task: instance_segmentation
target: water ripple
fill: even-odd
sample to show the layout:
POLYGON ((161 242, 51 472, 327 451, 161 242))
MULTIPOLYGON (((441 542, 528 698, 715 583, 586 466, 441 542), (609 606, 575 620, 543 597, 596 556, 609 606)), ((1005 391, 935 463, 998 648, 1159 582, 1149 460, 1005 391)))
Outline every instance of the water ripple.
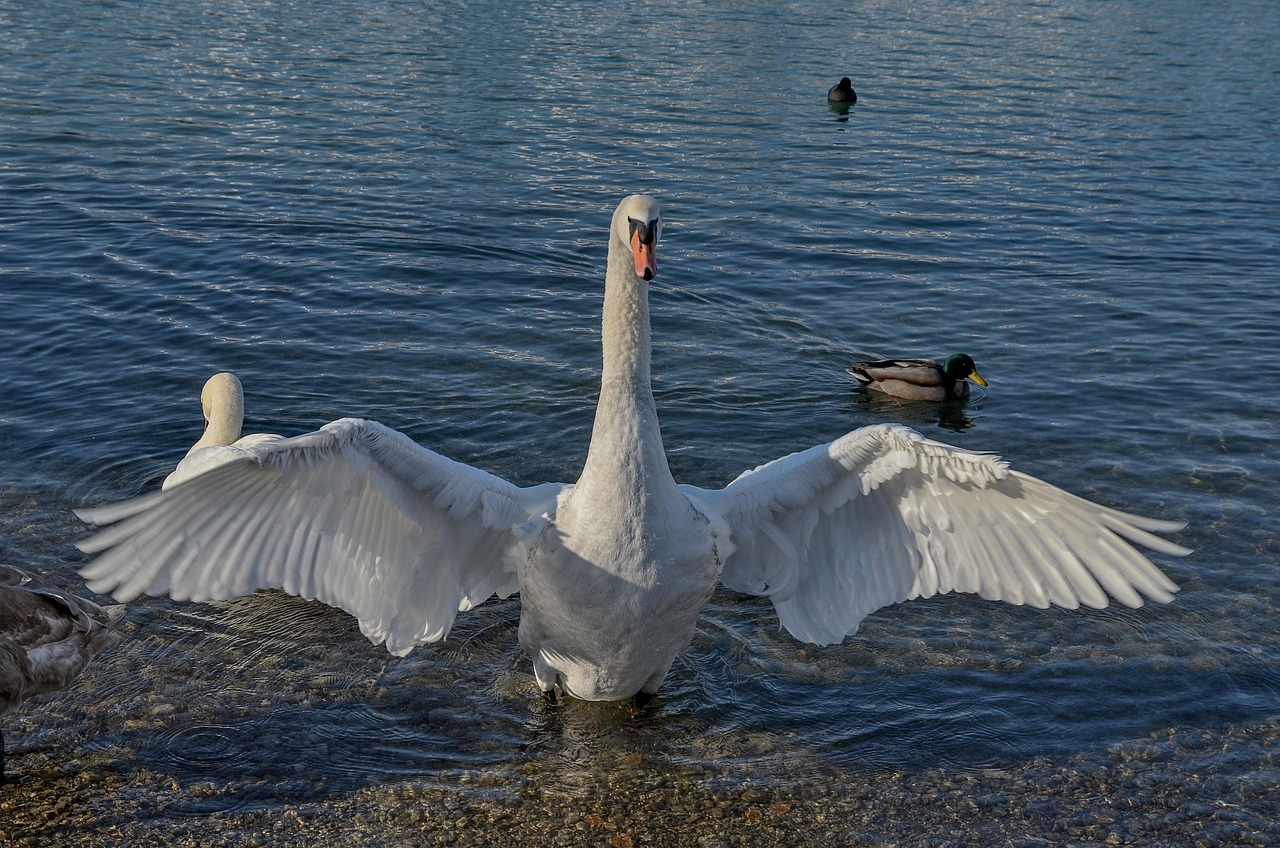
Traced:
MULTIPOLYGON (((586 453, 598 384, 603 229, 620 194, 650 190, 664 201, 663 271, 653 289, 655 387, 673 471, 686 483, 721 486, 743 470, 872 422, 902 421, 1119 508, 1191 522, 1175 539, 1198 552, 1165 566, 1184 587, 1172 606, 1131 610, 1029 612, 958 597, 911 603, 873 614, 845 644, 816 649, 781 634, 769 603, 718 592, 657 700, 643 707, 543 703, 517 643, 518 598, 465 613, 446 642, 396 660, 366 641, 346 614, 271 593, 211 606, 142 598, 129 605, 129 639, 92 666, 78 687, 18 715, 17 755, 85 754, 88 785, 110 769, 147 802, 117 819, 133 828, 306 803, 322 809, 364 792, 396 807, 421 787, 447 794, 522 793, 563 810, 584 795, 680 777, 719 793, 835 775, 838 792, 861 792, 869 815, 894 794, 913 815, 934 802, 910 786, 939 768, 966 780, 1008 770, 1017 820, 1049 805, 1043 838, 1072 836, 1037 777, 1058 767, 1063 781, 1115 767, 1120 790, 1145 800, 1162 785, 1193 799, 1177 810, 1209 827, 1223 800, 1267 783, 1278 693, 1276 481, 1275 303, 1276 17, 1264 3, 1065 5, 862 3, 856 22, 815 3, 784 16, 748 4, 636 7, 541 4, 138 4, 128 13, 74 1, 6 9, 6 57, 0 65, 2 400, 0 411, 0 553, 78 588, 75 507, 151 492, 199 435, 198 387, 213 370, 237 370, 247 388, 249 430, 298 434, 345 414, 380 419, 434 449, 522 484, 574 479, 586 453), (903 404, 856 393, 843 371, 855 358, 971 352, 992 387, 954 408, 903 404), (821 98, 830 76, 857 68, 860 103, 841 116, 821 98), (1209 771, 1221 782, 1207 789, 1187 777, 1209 771)), ((1026 834, 982 833, 964 841, 1013 843, 1026 834)), ((58 845, 81 834, 69 830, 31 836, 58 845)))

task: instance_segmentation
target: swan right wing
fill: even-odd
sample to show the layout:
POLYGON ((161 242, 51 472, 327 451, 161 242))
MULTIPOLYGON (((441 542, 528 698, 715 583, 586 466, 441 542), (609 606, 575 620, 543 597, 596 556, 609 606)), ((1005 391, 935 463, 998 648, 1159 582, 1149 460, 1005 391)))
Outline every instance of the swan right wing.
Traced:
POLYGON ((553 511, 563 483, 523 488, 419 446, 403 434, 375 422, 342 418, 310 434, 248 446, 243 457, 164 490, 125 502, 76 511, 86 522, 110 526, 77 545, 83 552, 100 555, 81 570, 91 589, 126 601, 142 593, 196 601, 223 599, 271 587, 341 608, 357 618, 364 635, 399 656, 415 646, 445 638, 459 610, 466 610, 495 594, 504 597, 519 589, 513 557, 520 548, 512 530, 527 520, 553 511))
POLYGON ((859 429, 831 443, 785 457, 743 474, 723 490, 684 489, 704 513, 723 523, 729 538, 721 581, 732 590, 770 597, 784 627, 799 640, 831 645, 854 633, 864 616, 888 604, 955 591, 1016 604, 1106 607, 1109 595, 1130 607, 1142 606, 1144 597, 1164 603, 1178 587, 1128 542, 1176 557, 1190 551, 1152 534, 1180 529, 1181 523, 1149 519, 1103 507, 1012 469, 996 458, 932 441, 902 426, 879 425, 859 429))

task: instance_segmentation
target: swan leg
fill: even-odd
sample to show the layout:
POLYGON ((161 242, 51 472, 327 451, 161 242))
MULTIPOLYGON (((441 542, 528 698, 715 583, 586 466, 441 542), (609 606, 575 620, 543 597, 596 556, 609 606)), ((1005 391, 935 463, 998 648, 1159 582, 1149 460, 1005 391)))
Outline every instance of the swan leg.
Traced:
POLYGON ((532 656, 535 677, 539 686, 544 692, 553 690, 555 685, 556 672, 546 662, 540 653, 532 656))
POLYGON ((628 732, 637 733, 642 732, 634 723, 651 703, 656 699, 656 694, 643 690, 632 696, 629 706, 629 720, 633 723, 628 729, 628 732))
POLYGON ((557 691, 558 673, 546 662, 540 652, 532 656, 535 677, 543 695, 544 701, 551 706, 555 706, 557 702, 557 691))
POLYGON ((659 671, 650 676, 642 687, 640 691, 636 696, 638 699, 641 695, 648 696, 652 696, 656 694, 674 662, 674 656, 672 661, 659 671))

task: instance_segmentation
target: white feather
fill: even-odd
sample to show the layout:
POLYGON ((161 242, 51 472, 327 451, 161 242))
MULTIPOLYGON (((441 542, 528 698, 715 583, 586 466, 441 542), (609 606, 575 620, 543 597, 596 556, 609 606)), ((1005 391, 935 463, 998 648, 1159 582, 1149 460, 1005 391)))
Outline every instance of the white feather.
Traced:
POLYGON ((1169 555, 1186 555, 1187 549, 1149 535, 1144 527, 1172 530, 1181 525, 1140 518, 1094 504, 1008 468, 1002 460, 930 441, 903 427, 882 424, 855 431, 830 444, 783 458, 743 475, 720 492, 699 492, 703 502, 728 524, 733 539, 750 539, 726 560, 722 580, 730 588, 772 598, 784 627, 798 639, 825 645, 852 635, 868 613, 894 603, 956 591, 977 593, 983 598, 1037 606, 1106 606, 1108 593, 1128 606, 1140 606, 1143 597, 1166 603, 1177 587, 1123 539, 1150 545, 1169 555))
POLYGON ((106 551, 81 571, 94 591, 110 592, 123 601, 141 594, 167 594, 178 600, 208 601, 274 588, 341 608, 356 616, 365 635, 397 655, 446 636, 458 611, 495 594, 506 597, 519 587, 502 554, 514 541, 511 526, 553 506, 559 485, 522 490, 494 476, 447 459, 374 422, 344 418, 300 437, 259 443, 234 460, 202 473, 198 478, 128 504, 78 512, 87 522, 121 521, 79 544, 85 552, 106 551))

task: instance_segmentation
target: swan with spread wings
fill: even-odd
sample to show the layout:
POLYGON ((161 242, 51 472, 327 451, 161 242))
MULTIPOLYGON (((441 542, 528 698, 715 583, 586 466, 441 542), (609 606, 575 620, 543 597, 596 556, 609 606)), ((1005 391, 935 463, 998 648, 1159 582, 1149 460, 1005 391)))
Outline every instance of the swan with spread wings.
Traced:
MULTIPOLYGON (((635 194, 623 200, 612 217, 605 284, 601 389, 586 463, 577 482, 522 487, 429 450, 382 424, 348 417, 296 438, 240 440, 234 451, 199 444, 198 473, 161 491, 129 501, 79 510, 82 519, 106 527, 78 545, 98 557, 82 568, 91 588, 125 601, 144 593, 198 602, 274 588, 352 613, 366 636, 398 656, 446 636, 457 614, 495 595, 521 594, 519 638, 541 689, 589 700, 620 700, 657 690, 679 652, 691 642, 698 615, 718 584, 772 600, 784 628, 801 641, 831 645, 854 633, 865 616, 889 604, 954 591, 1017 604, 1105 607, 1109 597, 1131 607, 1171 600, 1177 587, 1132 544, 1177 557, 1188 550, 1157 536, 1183 525, 1110 510, 1011 469, 996 457, 953 448, 894 424, 871 426, 753 469, 718 491, 678 484, 668 469, 650 377, 651 349, 648 290, 655 277, 662 222, 656 200, 635 194)), ((216 424, 225 445, 239 437, 239 403, 232 428, 216 424)))

